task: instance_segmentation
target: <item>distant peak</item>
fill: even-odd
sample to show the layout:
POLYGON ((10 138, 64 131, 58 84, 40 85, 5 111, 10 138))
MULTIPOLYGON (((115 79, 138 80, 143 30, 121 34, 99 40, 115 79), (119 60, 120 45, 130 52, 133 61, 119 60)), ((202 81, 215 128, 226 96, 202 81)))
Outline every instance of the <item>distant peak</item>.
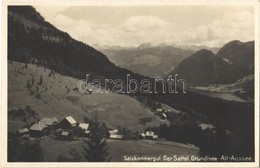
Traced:
POLYGON ((148 43, 143 43, 138 46, 138 49, 142 49, 151 48, 152 47, 151 43, 147 42, 148 43))
POLYGON ((198 55, 196 54, 201 55, 214 55, 212 52, 212 51, 206 49, 202 49, 198 51, 194 54, 198 55))
POLYGON ((238 40, 234 40, 232 41, 231 41, 224 45, 223 47, 233 46, 237 46, 242 44, 244 43, 238 40))

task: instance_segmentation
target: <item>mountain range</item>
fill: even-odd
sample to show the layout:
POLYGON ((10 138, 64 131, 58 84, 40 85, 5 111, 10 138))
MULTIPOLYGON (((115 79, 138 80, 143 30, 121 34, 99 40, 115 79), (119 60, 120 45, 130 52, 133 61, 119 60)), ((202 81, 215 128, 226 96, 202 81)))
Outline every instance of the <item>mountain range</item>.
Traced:
POLYGON ((170 72, 176 68, 184 59, 201 49, 207 49, 215 53, 220 49, 216 47, 212 47, 189 45, 181 45, 161 43, 157 45, 154 45, 150 43, 143 43, 136 47, 131 47, 109 46, 97 46, 97 49, 103 53, 108 57, 110 61, 114 62, 118 66, 125 68, 145 76, 156 78, 161 78, 165 76, 170 72))
POLYGON ((98 49, 103 53, 113 62, 117 65, 121 67, 125 68, 145 76, 156 78, 161 78, 166 75, 172 70, 177 67, 180 62, 194 52, 193 50, 185 49, 178 48, 173 46, 163 45, 153 46, 149 43, 144 43, 137 47, 133 48, 112 48, 98 49))
POLYGON ((232 41, 226 44, 215 54, 207 49, 203 49, 196 52, 193 50, 179 48, 165 44, 154 46, 149 43, 142 44, 138 47, 134 48, 125 48, 119 47, 100 49, 101 52, 86 44, 72 38, 69 34, 58 29, 48 22, 31 6, 8 6, 8 59, 20 62, 31 63, 45 66, 61 74, 83 79, 87 73, 93 78, 106 79, 125 79, 127 74, 131 74, 132 77, 140 81, 146 76, 151 77, 166 77, 169 75, 177 74, 186 81, 189 86, 206 86, 212 84, 227 84, 234 83, 238 80, 254 73, 254 41, 248 42, 232 41))

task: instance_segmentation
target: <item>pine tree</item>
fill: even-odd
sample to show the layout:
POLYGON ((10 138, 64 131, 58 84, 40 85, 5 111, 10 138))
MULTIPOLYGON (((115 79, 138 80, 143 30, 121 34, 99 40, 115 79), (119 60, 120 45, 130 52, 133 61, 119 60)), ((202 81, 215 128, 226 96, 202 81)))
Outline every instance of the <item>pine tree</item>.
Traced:
POLYGON ((35 143, 30 143, 29 139, 22 139, 24 140, 19 139, 15 136, 10 136, 12 137, 8 137, 8 161, 23 162, 38 162, 43 161, 42 148, 39 141, 33 142, 35 143))
POLYGON ((228 153, 229 151, 228 152, 227 139, 227 134, 224 127, 223 121, 220 119, 219 119, 216 124, 215 133, 216 139, 215 150, 216 156, 220 157, 221 155, 225 155, 227 151, 228 153))
POLYGON ((90 130, 90 138, 87 142, 87 140, 84 140, 84 141, 86 145, 83 145, 84 152, 83 153, 84 156, 87 161, 92 162, 109 162, 111 159, 111 157, 109 157, 109 149, 108 149, 106 140, 100 125, 100 122, 97 121, 96 120, 90 130))
POLYGON ((27 88, 31 88, 30 80, 28 78, 27 84, 27 88))
POLYGON ((72 161, 76 162, 80 162, 82 159, 82 157, 78 151, 74 148, 70 150, 69 153, 72 157, 72 161))
POLYGON ((31 82, 32 87, 34 84, 34 77, 32 77, 31 82))
POLYGON ((42 76, 40 76, 40 79, 38 84, 41 85, 42 85, 43 81, 42 76))

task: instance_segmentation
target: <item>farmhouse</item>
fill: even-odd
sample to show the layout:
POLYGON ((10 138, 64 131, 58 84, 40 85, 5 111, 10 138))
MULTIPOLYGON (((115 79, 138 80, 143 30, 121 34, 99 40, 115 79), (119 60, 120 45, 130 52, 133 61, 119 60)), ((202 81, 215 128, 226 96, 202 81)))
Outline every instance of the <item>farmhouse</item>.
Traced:
POLYGON ((146 139, 158 139, 158 135, 154 134, 154 132, 152 131, 146 131, 146 133, 142 133, 141 136, 146 139))
POLYGON ((79 124, 79 128, 80 128, 84 130, 88 130, 89 126, 89 124, 87 123, 81 123, 79 124))
POLYGON ((17 134, 20 136, 24 135, 29 133, 29 129, 28 128, 25 128, 17 130, 17 134))
POLYGON ((61 139, 66 140, 70 139, 71 137, 70 138, 70 133, 67 131, 63 131, 61 134, 61 139))
POLYGON ((35 123, 35 124, 31 126, 29 130, 30 134, 30 136, 35 137, 42 137, 47 135, 48 131, 48 126, 44 124, 39 123, 35 123))
POLYGON ((110 134, 110 137, 108 138, 113 139, 123 139, 123 135, 115 134, 110 134))
POLYGON ((59 126, 59 121, 55 118, 44 118, 40 120, 39 123, 42 124, 46 125, 48 127, 48 131, 50 131, 54 129, 57 129, 59 126))
POLYGON ((71 128, 76 126, 77 122, 75 120, 72 116, 67 116, 67 117, 63 119, 60 123, 61 127, 67 129, 71 128))
POLYGON ((91 132, 87 129, 89 128, 89 124, 87 123, 80 123, 79 126, 80 129, 81 127, 82 131, 83 129, 85 134, 89 134, 91 132))
POLYGON ((146 131, 145 136, 148 137, 153 137, 154 133, 153 131, 146 131))
POLYGON ((118 133, 118 129, 112 129, 114 130, 109 130, 109 133, 112 134, 117 134, 118 133))
POLYGON ((48 126, 54 126, 59 124, 59 121, 55 118, 43 118, 38 122, 44 124, 48 126))
POLYGON ((122 135, 117 133, 119 132, 118 129, 111 129, 113 130, 109 130, 109 134, 110 134, 109 138, 114 139, 122 139, 125 137, 122 135))

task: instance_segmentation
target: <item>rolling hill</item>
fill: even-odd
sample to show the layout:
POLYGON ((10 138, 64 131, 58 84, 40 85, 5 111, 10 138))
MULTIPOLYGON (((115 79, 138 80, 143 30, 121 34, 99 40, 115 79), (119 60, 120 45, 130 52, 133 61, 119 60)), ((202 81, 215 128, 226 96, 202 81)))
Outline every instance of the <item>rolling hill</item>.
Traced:
POLYGON ((242 78, 248 75, 252 75, 254 72, 254 42, 248 42, 244 43, 239 41, 231 41, 222 47, 216 55, 209 51, 204 49, 196 52, 182 61, 177 68, 173 70, 170 74, 179 74, 180 77, 186 80, 187 84, 191 86, 203 86, 213 84, 229 84, 233 83, 242 78))

